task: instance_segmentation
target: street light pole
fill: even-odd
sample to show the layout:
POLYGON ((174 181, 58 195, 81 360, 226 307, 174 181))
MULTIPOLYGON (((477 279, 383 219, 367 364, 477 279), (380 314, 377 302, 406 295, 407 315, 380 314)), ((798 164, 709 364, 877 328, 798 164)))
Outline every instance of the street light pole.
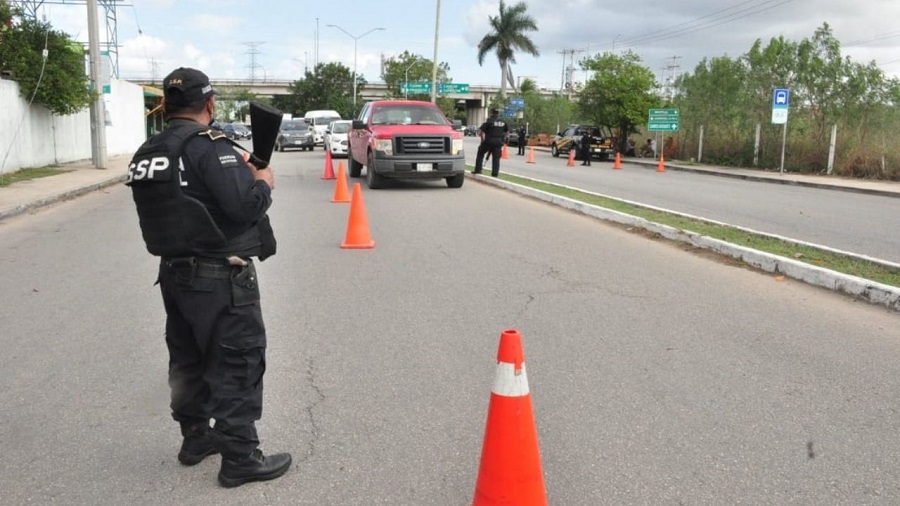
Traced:
POLYGON ((328 24, 327 27, 332 27, 338 29, 354 40, 354 56, 353 79, 353 105, 355 110, 357 99, 357 80, 356 76, 357 70, 357 43, 359 39, 375 31, 384 30, 386 28, 377 27, 357 36, 352 35, 340 26, 332 24, 328 24))
POLYGON ((405 73, 405 99, 409 100, 408 99, 408 90, 409 86, 408 75, 409 70, 419 62, 413 62, 410 66, 406 68, 405 73))

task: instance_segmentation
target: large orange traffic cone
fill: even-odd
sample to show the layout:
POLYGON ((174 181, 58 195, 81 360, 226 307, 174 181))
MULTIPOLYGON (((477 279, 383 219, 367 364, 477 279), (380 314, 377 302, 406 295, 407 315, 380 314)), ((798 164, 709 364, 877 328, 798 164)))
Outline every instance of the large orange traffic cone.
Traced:
POLYGON ((351 202, 346 180, 343 162, 339 162, 338 173, 336 178, 334 194, 330 202, 337 203, 344 203, 351 202))
POLYGON ((508 159, 509 155, 508 154, 508 147, 505 143, 502 147, 501 155, 501 159, 508 159))
POLYGON ((658 164, 657 172, 665 172, 665 167, 664 158, 663 154, 660 154, 660 156, 658 164))
POLYGON ((613 168, 616 169, 620 169, 622 168, 621 161, 620 153, 616 151, 615 156, 614 164, 613 168))
POLYGON ((575 152, 574 148, 570 148, 569 153, 568 159, 567 166, 575 166, 575 152))
POLYGON ((348 249, 368 249, 374 247, 374 242, 371 238, 366 214, 364 205, 360 183, 354 184, 346 233, 344 242, 341 244, 341 248, 348 249))
POLYGON ((326 150, 325 163, 322 179, 326 180, 335 179, 335 175, 334 171, 333 162, 330 150, 326 150))
POLYGON ((535 164, 535 153, 534 148, 532 145, 529 149, 529 153, 527 159, 527 163, 535 164))
POLYGON ((501 333, 493 386, 488 411, 486 428, 479 471, 472 506, 514 505, 519 506, 546 506, 547 502, 541 465, 537 435, 524 361, 524 353, 520 333, 515 330, 505 330, 501 333))

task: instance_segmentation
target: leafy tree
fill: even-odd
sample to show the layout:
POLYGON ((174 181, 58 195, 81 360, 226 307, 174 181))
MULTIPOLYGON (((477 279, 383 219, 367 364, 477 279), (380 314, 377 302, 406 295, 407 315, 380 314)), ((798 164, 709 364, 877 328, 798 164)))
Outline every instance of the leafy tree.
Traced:
MULTIPOLYGON (((353 75, 351 69, 339 63, 319 63, 312 72, 306 71, 303 79, 294 82, 289 85, 290 95, 277 97, 272 104, 284 112, 302 116, 306 111, 324 109, 336 110, 344 118, 355 117, 357 112, 353 105, 353 75)), ((361 75, 357 74, 357 87, 358 93, 364 88, 366 81, 361 75)))
POLYGON ((526 14, 527 6, 524 2, 520 2, 507 9, 505 2, 500 0, 499 9, 499 15, 489 17, 491 32, 484 36, 479 43, 477 56, 479 65, 483 65, 485 57, 489 52, 495 52, 497 56, 501 70, 501 86, 500 95, 505 97, 507 81, 515 92, 516 87, 510 67, 510 63, 515 63, 515 50, 524 51, 534 56, 539 56, 539 51, 533 42, 525 33, 538 30, 534 19, 526 14))
POLYGON ((96 96, 89 88, 89 78, 85 71, 84 51, 81 45, 62 32, 53 30, 50 24, 23 17, 19 11, 10 7, 8 2, 0 0, 0 67, 0 71, 7 73, 19 84, 22 97, 42 104, 55 114, 64 115, 73 114, 89 106, 96 96), (41 54, 46 47, 48 56, 45 60, 41 54))
MULTIPOLYGON (((401 55, 389 59, 384 62, 384 78, 388 91, 385 97, 392 98, 406 97, 401 88, 403 82, 408 78, 410 82, 431 82, 433 64, 431 60, 405 50, 401 55)), ((445 62, 441 62, 437 69, 437 83, 448 82, 449 65, 445 62)), ((423 94, 410 94, 408 98, 412 100, 430 100, 430 93, 423 94)))
POLYGON ((629 134, 641 132, 638 126, 646 123, 648 110, 659 105, 659 98, 652 93, 657 85, 653 72, 641 64, 641 58, 631 50, 621 54, 606 53, 587 58, 581 62, 583 68, 593 71, 593 75, 585 84, 578 96, 578 107, 582 118, 595 125, 607 127, 618 132, 619 141, 624 144, 629 134))
MULTIPOLYGON (((699 138, 699 128, 703 125, 706 134, 704 140, 707 152, 727 151, 738 152, 751 145, 753 126, 747 113, 751 109, 746 87, 748 70, 741 60, 722 56, 710 60, 704 59, 696 67, 693 75, 687 74, 681 76, 675 85, 678 91, 672 105, 681 112, 679 135, 685 138, 699 138)), ((753 152, 748 150, 750 157, 753 152)))

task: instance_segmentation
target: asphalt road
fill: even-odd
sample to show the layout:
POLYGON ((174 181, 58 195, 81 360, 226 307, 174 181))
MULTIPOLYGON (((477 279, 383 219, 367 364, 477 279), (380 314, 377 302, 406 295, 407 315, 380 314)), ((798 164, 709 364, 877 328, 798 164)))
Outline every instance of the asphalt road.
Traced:
POLYGON ((156 262, 144 251, 129 191, 120 186, 5 221, 0 228, 0 322, 0 383, 1 503, 10 504, 122 505, 227 504, 450 506, 470 504, 476 479, 499 334, 509 327, 522 332, 550 504, 571 506, 689 504, 895 504, 900 502, 900 418, 900 335, 895 314, 825 291, 707 258, 545 204, 468 180, 461 190, 449 190, 442 181, 363 192, 374 250, 342 250, 349 205, 330 203, 334 182, 321 180, 323 151, 276 153, 277 184, 272 215, 280 253, 259 266, 269 338, 265 409, 260 428, 264 451, 292 451, 296 464, 282 479, 225 490, 217 486, 218 457, 186 469, 174 459, 181 439, 168 413, 162 303, 154 283, 156 262))
MULTIPOLYGON (((510 150, 510 157, 500 163, 502 171, 571 186, 602 194, 791 238, 900 263, 900 208, 900 200, 891 197, 743 180, 670 170, 660 175, 652 166, 623 162, 623 170, 612 170, 612 162, 593 161, 592 167, 582 167, 578 161, 575 167, 566 167, 566 157, 553 158, 548 152, 535 151, 535 164, 526 164, 526 157, 514 155, 515 150, 510 150)), ((477 141, 467 137, 466 146, 469 162, 473 164, 477 141)))

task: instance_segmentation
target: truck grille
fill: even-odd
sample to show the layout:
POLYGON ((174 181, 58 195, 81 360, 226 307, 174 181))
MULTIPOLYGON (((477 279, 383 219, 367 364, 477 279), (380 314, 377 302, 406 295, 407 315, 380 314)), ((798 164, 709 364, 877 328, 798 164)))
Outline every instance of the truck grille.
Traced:
POLYGON ((426 154, 449 154, 451 146, 450 138, 443 136, 396 136, 395 142, 398 153, 413 155, 426 154))

